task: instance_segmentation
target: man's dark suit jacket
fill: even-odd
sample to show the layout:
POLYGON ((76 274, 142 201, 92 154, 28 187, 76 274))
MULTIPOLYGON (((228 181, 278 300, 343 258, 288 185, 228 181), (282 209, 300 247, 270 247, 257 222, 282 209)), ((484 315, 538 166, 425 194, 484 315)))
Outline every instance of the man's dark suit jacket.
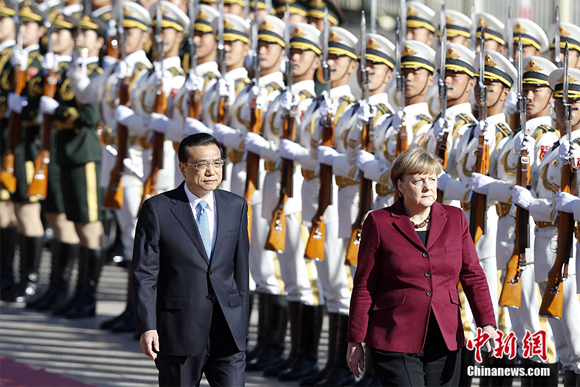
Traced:
POLYGON ((217 212, 216 239, 211 262, 208 258, 182 182, 178 188, 155 196, 144 202, 138 220, 134 245, 132 282, 134 305, 139 335, 148 330, 158 330, 160 353, 164 355, 183 356, 194 356, 200 353, 206 345, 211 327, 214 295, 222 310, 238 349, 243 352, 246 348, 246 331, 249 296, 249 247, 247 223, 247 202, 235 194, 220 190, 214 191, 217 212))

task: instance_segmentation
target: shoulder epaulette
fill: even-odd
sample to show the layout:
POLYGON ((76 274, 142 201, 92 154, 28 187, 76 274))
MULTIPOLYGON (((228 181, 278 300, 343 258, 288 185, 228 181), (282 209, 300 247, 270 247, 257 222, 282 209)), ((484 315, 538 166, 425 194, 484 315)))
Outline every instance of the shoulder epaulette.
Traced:
POLYGON ((284 89, 284 87, 280 85, 276 82, 270 82, 266 87, 268 94, 273 93, 271 92, 277 91, 282 92, 284 89))
POLYGON ((298 95, 299 95, 299 103, 306 99, 314 99, 314 95, 309 91, 307 90, 301 90, 298 95))
POLYGON ((347 102, 349 103, 347 104, 351 104, 356 102, 356 99, 353 97, 346 95, 342 96, 341 95, 341 100, 342 99, 347 102))
POLYGON ((376 118, 377 118, 383 115, 388 114, 389 116, 394 114, 394 113, 387 105, 383 103, 380 103, 374 106, 379 110, 380 116, 378 113, 376 118))
POLYGON ((474 126, 476 125, 476 121, 469 116, 468 114, 464 113, 459 113, 457 116, 460 118, 454 125, 452 133, 452 138, 455 139, 457 133, 460 128, 465 125, 474 126))
POLYGON ((498 129, 498 131, 496 134, 496 143, 500 141, 502 139, 508 136, 512 133, 511 129, 505 124, 503 123, 500 123, 496 124, 496 129, 498 129))
POLYGON ((427 124, 431 124, 433 122, 433 118, 429 116, 423 114, 419 114, 416 116, 420 119, 418 123, 416 123, 412 128, 412 132, 414 136, 420 128, 427 124))
POLYGON ((540 125, 532 136, 535 140, 537 142, 545 133, 552 132, 556 132, 556 129, 552 127, 549 125, 540 125))
POLYGON ((185 72, 180 68, 172 67, 166 70, 169 71, 170 71, 173 77, 175 77, 179 75, 185 76, 185 72))
POLYGON ((204 81, 204 85, 202 91, 202 93, 206 90, 208 83, 215 79, 219 77, 218 76, 216 73, 212 72, 208 72, 203 75, 204 81))

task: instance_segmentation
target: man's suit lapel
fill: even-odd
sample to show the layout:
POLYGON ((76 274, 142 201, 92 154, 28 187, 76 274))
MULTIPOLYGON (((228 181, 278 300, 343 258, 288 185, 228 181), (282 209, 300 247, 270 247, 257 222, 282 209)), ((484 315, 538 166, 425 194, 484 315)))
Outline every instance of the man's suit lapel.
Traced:
POLYGON ((183 182, 176 190, 177 195, 172 200, 174 207, 170 209, 187 234, 189 238, 198 251, 201 256, 209 266, 210 261, 207 256, 204 245, 191 209, 189 202, 185 193, 183 182))
POLYGON ((216 205, 217 217, 216 232, 217 232, 215 245, 213 250, 212 257, 212 263, 219 257, 218 253, 223 243, 225 225, 232 221, 231 216, 233 214, 230 203, 226 196, 222 194, 221 190, 215 190, 214 194, 216 205))

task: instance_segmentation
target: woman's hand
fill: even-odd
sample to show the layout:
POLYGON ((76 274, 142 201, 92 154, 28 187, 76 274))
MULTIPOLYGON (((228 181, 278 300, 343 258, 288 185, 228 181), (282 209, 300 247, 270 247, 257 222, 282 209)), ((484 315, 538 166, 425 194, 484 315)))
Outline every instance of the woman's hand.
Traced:
POLYGON ((498 336, 496 329, 492 326, 488 325, 481 328, 483 329, 483 333, 487 333, 490 337, 488 341, 485 343, 485 347, 488 353, 488 357, 493 357, 494 348, 495 344, 495 340, 498 336))
POLYGON ((361 343, 353 343, 349 342, 347 350, 347 361, 350 371, 358 378, 360 374, 360 370, 364 372, 364 350, 361 343))

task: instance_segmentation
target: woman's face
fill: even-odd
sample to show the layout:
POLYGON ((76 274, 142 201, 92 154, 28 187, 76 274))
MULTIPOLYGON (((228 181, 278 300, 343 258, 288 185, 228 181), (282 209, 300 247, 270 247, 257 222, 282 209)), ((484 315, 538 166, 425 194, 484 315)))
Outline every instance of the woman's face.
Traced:
POLYGON ((437 178, 436 174, 412 174, 414 175, 405 174, 403 178, 398 180, 398 188, 404 199, 406 205, 412 205, 417 207, 428 208, 436 201, 437 195, 437 178))

